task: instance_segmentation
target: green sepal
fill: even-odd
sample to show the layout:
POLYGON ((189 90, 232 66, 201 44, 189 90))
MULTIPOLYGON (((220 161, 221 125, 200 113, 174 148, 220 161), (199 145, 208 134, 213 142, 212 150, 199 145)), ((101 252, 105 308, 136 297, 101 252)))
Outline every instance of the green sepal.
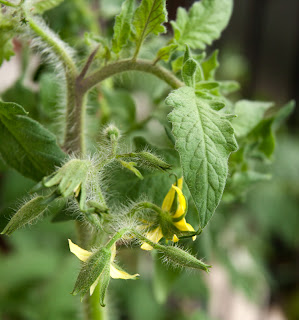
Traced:
POLYGON ((196 269, 200 269, 205 271, 208 272, 212 265, 208 265, 203 262, 187 252, 178 247, 174 246, 159 246, 159 251, 163 253, 165 257, 169 260, 169 262, 179 266, 192 268, 196 269))
POLYGON ((133 172, 139 179, 143 180, 143 177, 139 170, 136 168, 134 167, 138 164, 134 162, 128 162, 121 160, 119 160, 120 164, 125 168, 133 172))
POLYGON ((110 268, 111 250, 104 247, 99 249, 89 257, 87 261, 83 265, 80 271, 73 290, 72 293, 74 296, 80 293, 82 298, 90 289, 90 288, 106 268, 110 268))
POLYGON ((70 196, 75 193, 76 196, 80 195, 80 209, 83 210, 85 206, 85 203, 87 196, 88 181, 89 175, 92 170, 92 163, 88 160, 72 159, 66 163, 59 169, 51 175, 44 178, 43 183, 45 187, 52 187, 57 185, 59 193, 65 198, 70 196))
POLYGON ((104 303, 106 292, 108 288, 110 280, 110 265, 107 264, 107 265, 102 272, 101 276, 100 277, 100 301, 99 301, 101 306, 104 307, 105 307, 105 303, 104 303))
POLYGON ((49 195, 51 196, 38 196, 34 198, 29 201, 18 210, 8 223, 4 229, 1 234, 11 235, 13 232, 27 224, 32 222, 43 214, 51 203, 58 196, 54 194, 49 195))

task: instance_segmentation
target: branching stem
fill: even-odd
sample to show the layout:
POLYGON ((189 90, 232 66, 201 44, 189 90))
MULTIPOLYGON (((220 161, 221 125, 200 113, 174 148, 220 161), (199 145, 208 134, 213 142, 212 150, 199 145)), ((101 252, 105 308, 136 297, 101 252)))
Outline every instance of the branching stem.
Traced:
POLYGON ((151 61, 145 60, 138 60, 134 61, 130 59, 125 59, 107 65, 103 67, 91 74, 82 81, 81 86, 83 92, 86 92, 100 82, 112 76, 123 72, 130 71, 139 71, 148 73, 152 74, 156 76, 167 83, 171 88, 176 89, 184 85, 175 75, 166 69, 162 67, 157 65, 153 65, 151 61))

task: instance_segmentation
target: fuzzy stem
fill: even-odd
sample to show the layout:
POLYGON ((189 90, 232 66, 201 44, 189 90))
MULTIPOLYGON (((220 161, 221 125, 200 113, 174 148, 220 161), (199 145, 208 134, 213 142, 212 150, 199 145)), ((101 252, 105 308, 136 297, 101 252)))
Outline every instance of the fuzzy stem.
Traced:
POLYGON ((85 302, 86 312, 86 320, 103 320, 106 318, 106 314, 104 308, 99 304, 100 298, 100 282, 96 287, 92 295, 86 298, 85 302))
POLYGON ((157 65, 153 65, 151 61, 145 60, 138 60, 134 61, 130 59, 122 60, 107 65, 98 70, 91 74, 83 80, 81 84, 83 92, 86 92, 100 82, 116 74, 128 71, 139 71, 149 73, 154 75, 169 84, 172 88, 176 89, 184 85, 180 80, 169 71, 162 67, 157 65))
POLYGON ((9 2, 4 0, 0 0, 0 4, 1 4, 12 7, 16 8, 19 6, 13 3, 11 3, 9 2))

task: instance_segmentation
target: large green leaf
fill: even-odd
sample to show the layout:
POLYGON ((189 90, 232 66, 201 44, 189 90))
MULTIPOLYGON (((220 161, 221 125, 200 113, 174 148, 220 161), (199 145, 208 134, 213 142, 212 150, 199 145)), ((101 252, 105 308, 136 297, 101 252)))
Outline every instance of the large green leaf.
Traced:
POLYGON ((204 100, 197 96, 192 88, 188 87, 182 87, 169 95, 166 101, 167 104, 175 108, 168 116, 173 126, 172 130, 176 140, 176 148, 180 155, 185 180, 200 216, 200 223, 202 228, 208 223, 220 201, 223 192, 227 177, 228 169, 228 158, 231 152, 237 150, 237 144, 234 135, 234 130, 224 114, 220 114, 210 107, 207 100, 204 100))
POLYGON ((55 136, 37 122, 28 117, 26 111, 19 105, 15 103, 0 101, 0 154, 5 161, 5 162, 25 176, 35 180, 39 180, 46 175, 50 174, 54 170, 56 166, 60 165, 66 155, 57 145, 55 136))
POLYGON ((142 0, 140 6, 136 9, 133 20, 134 34, 134 38, 136 42, 138 49, 146 37, 152 33, 153 34, 158 35, 166 31, 166 28, 162 24, 167 21, 166 0, 142 0))
POLYGON ((112 41, 112 49, 115 53, 119 53, 124 46, 126 45, 128 40, 131 33, 131 23, 133 16, 134 4, 134 0, 127 0, 123 2, 121 12, 115 19, 114 29, 114 33, 112 41))
POLYGON ((193 49, 205 49, 206 45, 210 45, 214 40, 219 38, 220 34, 227 25, 232 12, 233 0, 202 0, 202 1, 194 3, 189 12, 182 8, 178 9, 176 22, 170 21, 174 30, 174 40, 180 45, 188 44, 193 49))

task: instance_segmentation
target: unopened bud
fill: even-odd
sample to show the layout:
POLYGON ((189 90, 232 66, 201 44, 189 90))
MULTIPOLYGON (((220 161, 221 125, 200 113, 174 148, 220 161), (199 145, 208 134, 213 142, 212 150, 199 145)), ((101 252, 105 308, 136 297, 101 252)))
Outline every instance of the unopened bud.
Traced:
POLYGON ((151 166, 155 168, 163 170, 167 170, 171 168, 171 166, 167 163, 162 160, 156 156, 149 152, 144 151, 142 152, 134 153, 135 157, 140 160, 145 161, 147 165, 151 166))
POLYGON ((26 224, 30 223, 40 216, 45 212, 50 203, 56 198, 55 194, 47 197, 43 196, 38 196, 34 198, 21 207, 11 219, 4 229, 1 233, 8 235, 12 234, 13 232, 26 224))
MULTIPOLYGON (((75 284, 72 294, 76 296, 79 292, 83 298, 84 294, 85 295, 96 282, 100 276, 104 275, 107 276, 107 272, 103 272, 107 269, 110 270, 111 250, 104 247, 99 249, 99 250, 92 254, 84 264, 81 269, 75 284)), ((104 283, 107 282, 106 279, 105 279, 104 283)), ((102 282, 101 280, 100 278, 100 282, 102 282)))
POLYGON ((111 140, 117 141, 120 137, 120 133, 119 129, 115 126, 113 125, 109 125, 104 131, 104 135, 111 140))
POLYGON ((160 246, 159 250, 163 253, 165 257, 172 261, 176 264, 182 266, 187 267, 204 270, 204 271, 209 272, 209 268, 211 268, 211 266, 204 263, 203 262, 187 252, 177 247, 173 246, 160 246))

